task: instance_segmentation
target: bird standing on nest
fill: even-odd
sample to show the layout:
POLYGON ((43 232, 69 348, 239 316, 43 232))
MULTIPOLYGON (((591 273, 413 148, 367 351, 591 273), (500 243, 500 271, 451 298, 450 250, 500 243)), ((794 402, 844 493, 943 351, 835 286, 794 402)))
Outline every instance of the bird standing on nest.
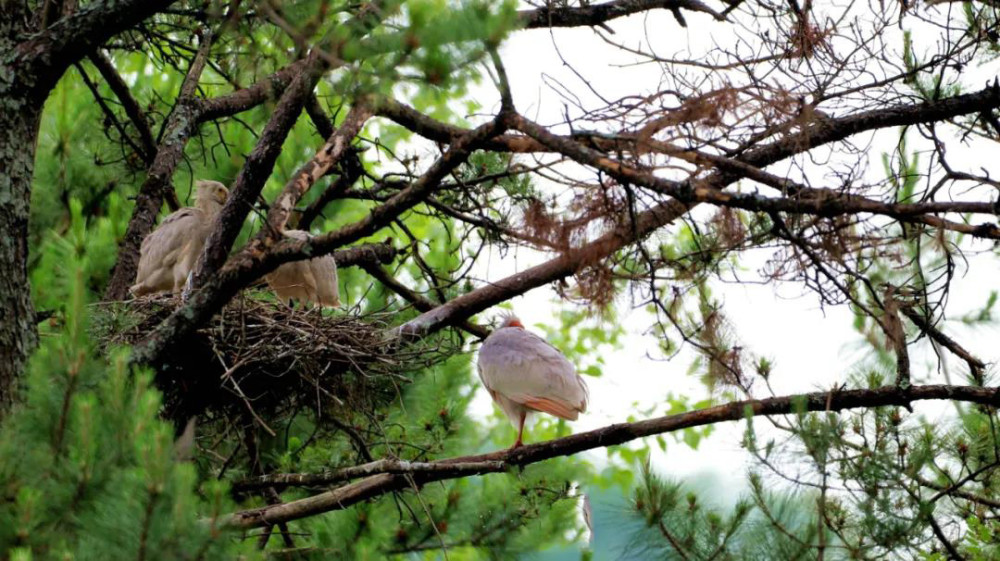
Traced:
POLYGON ((159 292, 180 293, 184 286, 201 253, 216 216, 228 198, 228 189, 220 182, 199 179, 196 184, 195 206, 182 208, 167 216, 157 228, 143 240, 136 282, 129 290, 136 296, 159 292))
MULTIPOLYGON (((281 301, 287 303, 291 300, 314 304, 323 307, 338 307, 340 303, 336 261, 330 254, 308 260, 296 261, 283 264, 264 278, 281 301)), ((307 241, 310 237, 307 231, 296 230, 285 230, 284 235, 296 240, 307 241)))
POLYGON ((487 337, 480 349, 478 359, 478 370, 481 379, 493 399, 518 429, 517 439, 512 448, 521 446, 525 420, 530 413, 538 411, 548 413, 566 420, 576 420, 579 414, 586 411, 588 399, 588 388, 573 366, 560 351, 541 338, 527 331, 517 317, 507 316, 500 327, 487 337))

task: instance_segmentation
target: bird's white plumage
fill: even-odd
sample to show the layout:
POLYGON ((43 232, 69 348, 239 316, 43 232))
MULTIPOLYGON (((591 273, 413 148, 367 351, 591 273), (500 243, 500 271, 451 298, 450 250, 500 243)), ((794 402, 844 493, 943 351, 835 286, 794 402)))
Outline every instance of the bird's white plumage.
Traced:
MULTIPOLYGON (((336 307, 340 305, 336 262, 331 254, 312 259, 297 261, 283 264, 265 277, 269 285, 281 301, 295 300, 306 303, 311 303, 326 307, 336 307)), ((283 235, 291 238, 304 241, 309 239, 309 233, 299 230, 286 230, 283 235)))
POLYGON ((167 216, 159 226, 143 240, 140 250, 140 259, 137 271, 136 282, 129 290, 137 296, 158 292, 180 292, 201 253, 216 216, 226 201, 228 190, 219 182, 202 180, 197 182, 197 191, 195 197, 196 206, 182 208, 167 216))
POLYGON ((575 420, 579 414, 586 411, 589 396, 586 384, 563 354, 544 340, 522 328, 515 318, 511 318, 485 340, 479 352, 478 367, 480 377, 491 395, 515 426, 519 426, 526 414, 533 411, 543 411, 570 420, 575 420))

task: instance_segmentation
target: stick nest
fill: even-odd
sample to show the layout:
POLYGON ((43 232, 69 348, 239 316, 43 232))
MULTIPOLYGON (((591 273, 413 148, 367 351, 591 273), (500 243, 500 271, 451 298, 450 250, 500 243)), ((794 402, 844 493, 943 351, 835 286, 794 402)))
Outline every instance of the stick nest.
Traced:
MULTIPOLYGON (((225 307, 210 323, 176 345, 164 363, 156 366, 156 383, 164 394, 165 416, 179 422, 206 411, 235 415, 249 415, 263 426, 290 413, 313 407, 318 415, 338 410, 365 411, 396 397, 399 385, 409 381, 409 373, 445 358, 451 353, 441 343, 398 346, 385 337, 394 313, 367 314, 361 317, 336 311, 294 309, 244 294, 225 307)), ((137 343, 177 308, 179 300, 168 296, 149 296, 130 301, 99 303, 94 327, 104 349, 137 343)))

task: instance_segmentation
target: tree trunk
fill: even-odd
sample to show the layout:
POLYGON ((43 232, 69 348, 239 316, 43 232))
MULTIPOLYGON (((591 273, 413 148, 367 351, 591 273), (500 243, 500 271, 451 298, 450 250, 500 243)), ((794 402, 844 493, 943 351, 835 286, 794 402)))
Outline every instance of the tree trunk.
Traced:
POLYGON ((36 101, 39 96, 31 94, 34 79, 26 79, 18 65, 17 38, 23 33, 26 17, 22 3, 0 1, 0 135, 0 420, 15 400, 19 381, 28 357, 37 344, 38 338, 27 270, 28 256, 28 226, 31 186, 34 169, 34 160, 43 101, 36 101))
MULTIPOLYGON (((17 85, 0 83, 0 325, 0 417, 14 400, 18 380, 29 355, 37 343, 37 334, 27 272, 29 206, 36 145, 40 122, 41 104, 15 95, 11 90, 17 85)), ((0 75, 10 76, 10 69, 0 64, 0 75)))

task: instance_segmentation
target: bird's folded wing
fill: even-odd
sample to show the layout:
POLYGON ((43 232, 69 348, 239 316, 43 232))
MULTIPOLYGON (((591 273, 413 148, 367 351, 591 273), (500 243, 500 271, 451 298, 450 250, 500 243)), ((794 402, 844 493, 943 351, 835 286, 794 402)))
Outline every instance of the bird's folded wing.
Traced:
POLYGON ((336 264, 332 256, 328 255, 313 259, 309 262, 316 285, 316 293, 319 305, 336 307, 340 305, 338 281, 336 264))
POLYGON ((143 240, 137 278, 141 281, 161 267, 172 267, 178 261, 181 250, 188 246, 194 236, 201 235, 201 213, 197 209, 185 208, 171 214, 157 228, 143 240))
POLYGON ((586 410, 587 400, 586 385, 576 373, 571 363, 558 351, 540 339, 517 329, 503 329, 511 333, 496 333, 490 338, 497 337, 481 349, 479 364, 481 378, 488 389, 501 394, 512 400, 538 410, 547 412, 564 418, 575 419, 575 415, 586 410))

